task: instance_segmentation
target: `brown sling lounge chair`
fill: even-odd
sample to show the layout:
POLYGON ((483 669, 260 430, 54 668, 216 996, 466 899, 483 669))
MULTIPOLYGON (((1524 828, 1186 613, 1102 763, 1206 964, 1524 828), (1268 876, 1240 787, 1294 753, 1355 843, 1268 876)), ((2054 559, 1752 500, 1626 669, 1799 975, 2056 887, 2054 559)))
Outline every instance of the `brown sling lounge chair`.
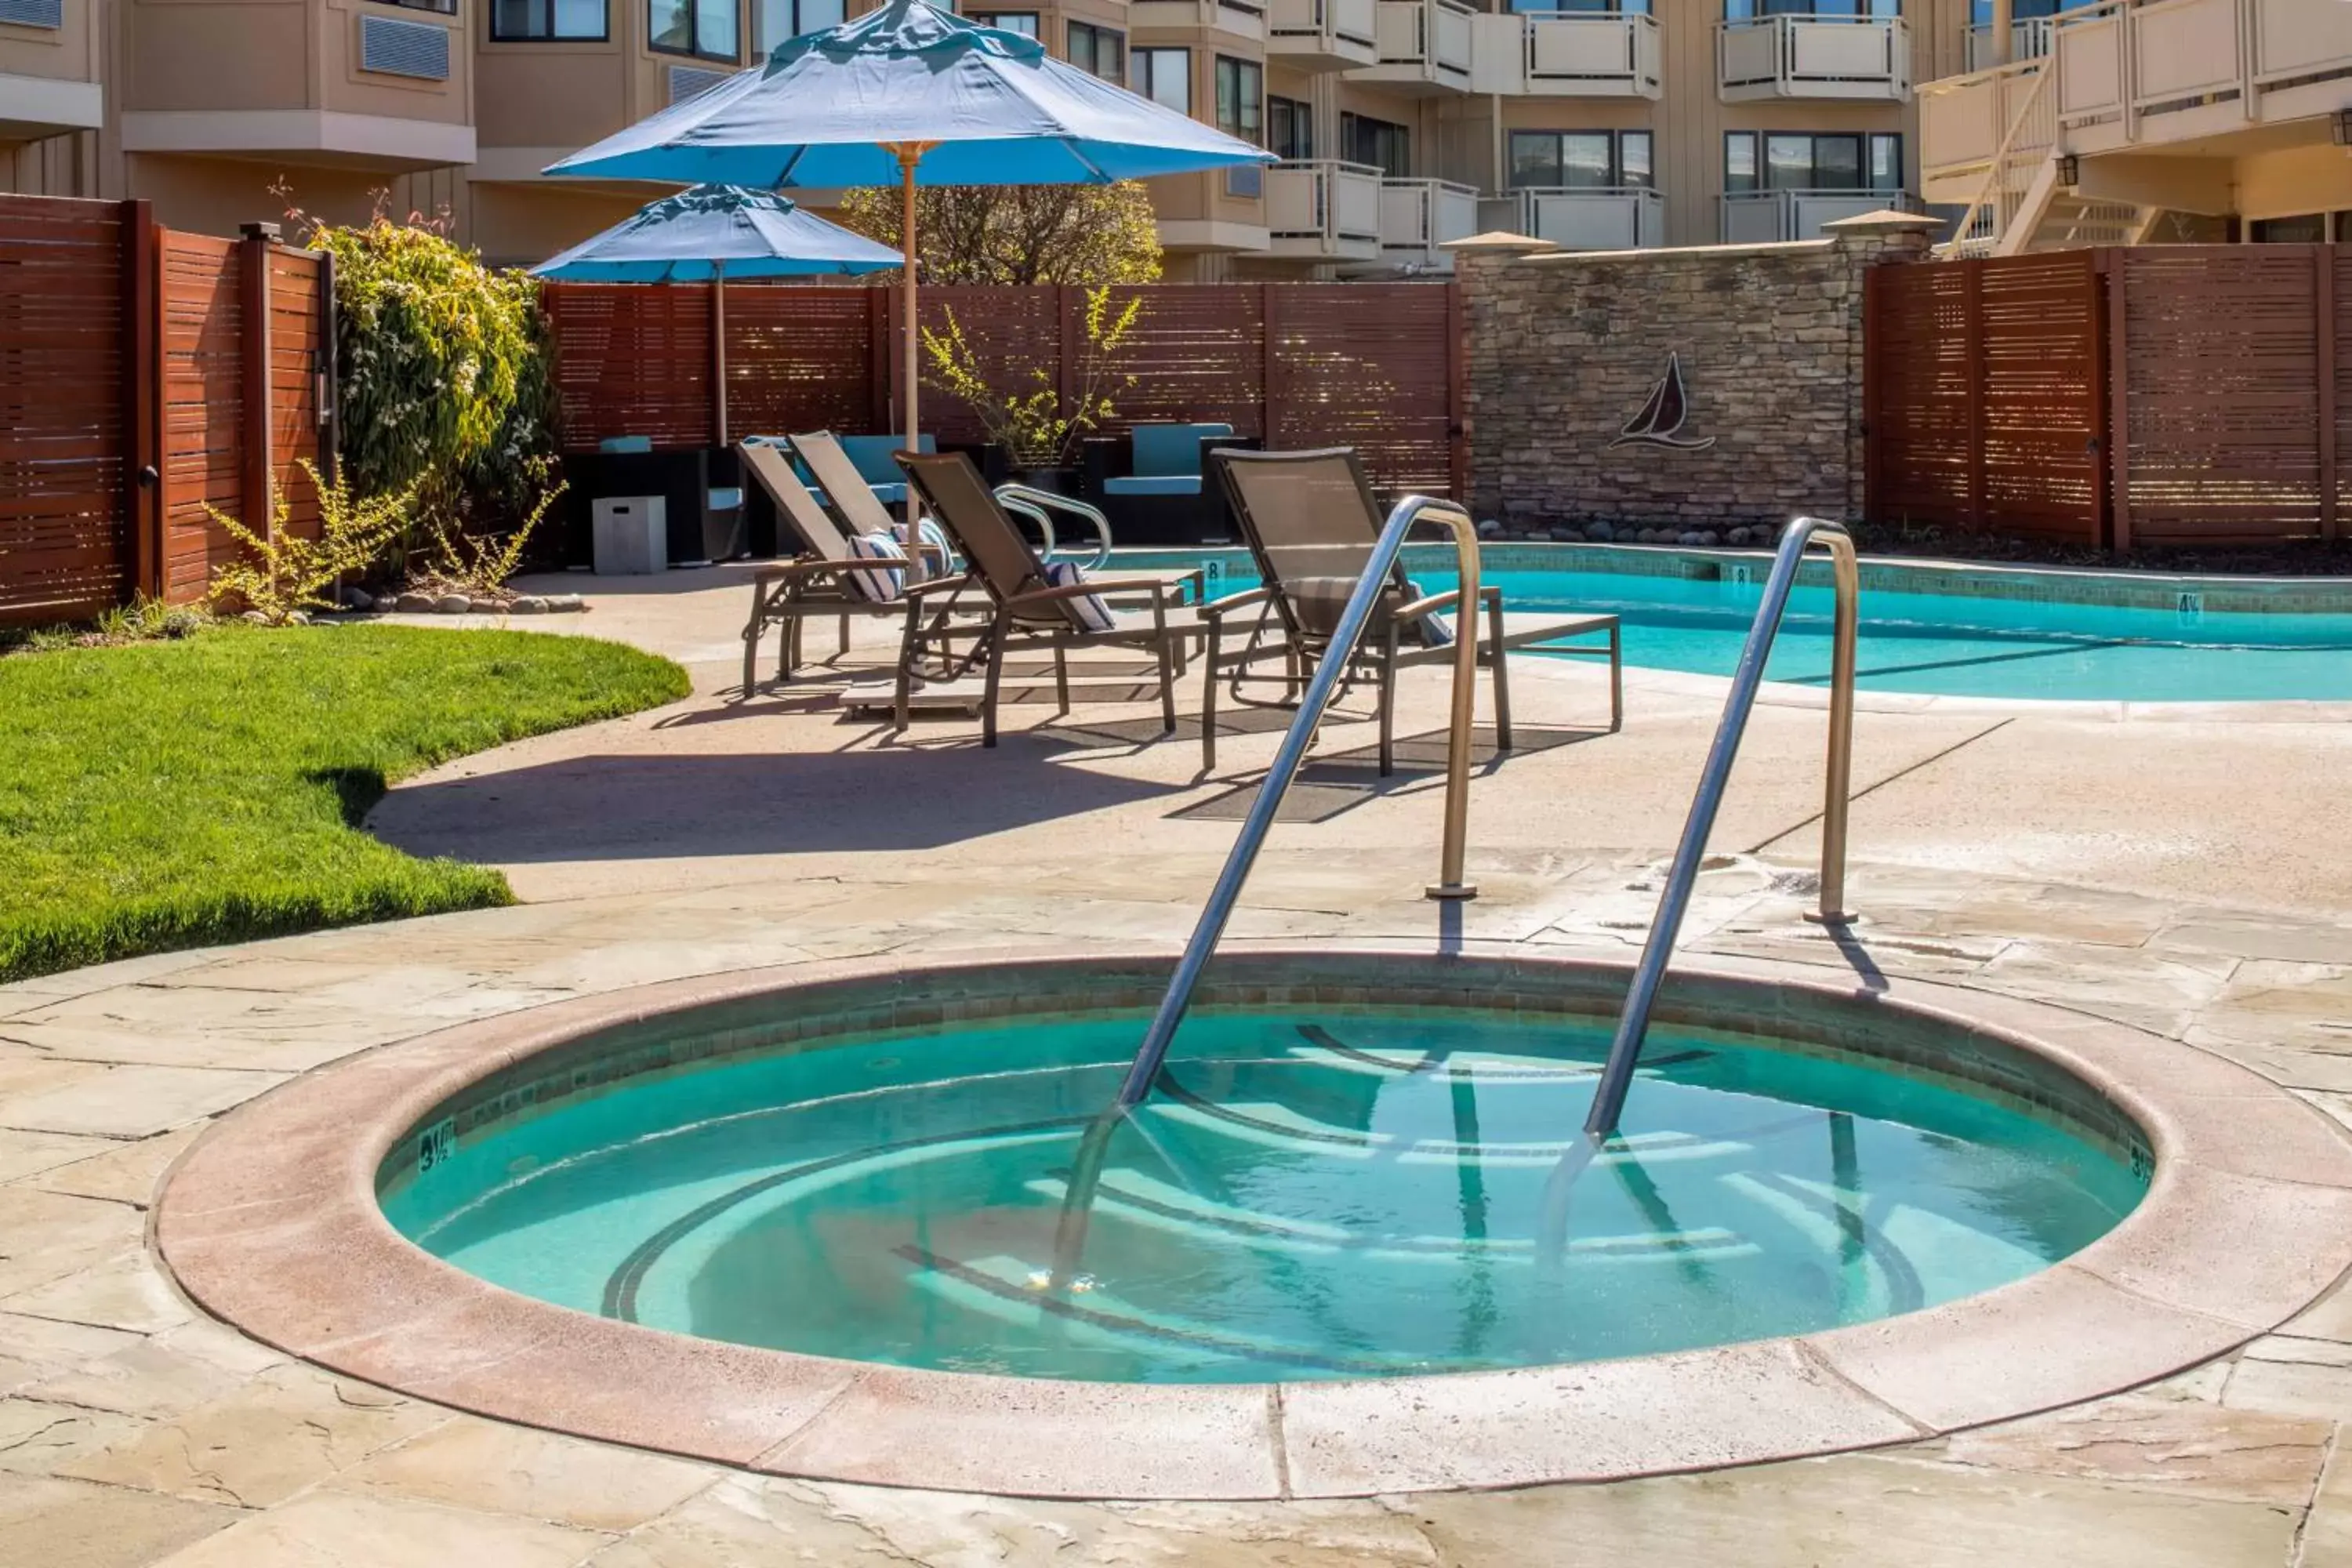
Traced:
MULTIPOLYGON (((745 441, 738 447, 745 473, 771 497, 781 517, 806 547, 800 559, 760 570, 754 580, 751 616, 744 629, 743 691, 747 700, 755 687, 758 645, 769 626, 780 626, 778 679, 789 681, 803 659, 802 626, 808 617, 838 617, 838 655, 847 653, 851 617, 898 616, 906 606, 902 595, 874 591, 887 584, 893 563, 857 555, 846 531, 803 484, 782 448, 769 441, 745 441)), ((932 570, 944 570, 944 557, 935 552, 926 556, 932 570)))
MULTIPOLYGON (((1206 637, 1202 737, 1204 767, 1214 766, 1215 704, 1220 679, 1230 681, 1239 700, 1244 682, 1282 684, 1292 694, 1328 649, 1330 635, 1371 557, 1385 519, 1354 450, 1266 453, 1220 448, 1210 458, 1260 570, 1263 586, 1203 605, 1206 637), (1242 647, 1228 649, 1225 639, 1247 623, 1250 629, 1242 647), (1281 673, 1259 673, 1258 664, 1279 658, 1281 673)), ((1478 658, 1492 673, 1497 748, 1513 745, 1506 651, 1569 638, 1601 637, 1600 644, 1561 646, 1551 651, 1608 659, 1611 671, 1611 732, 1622 725, 1621 648, 1617 616, 1595 614, 1507 632, 1501 589, 1482 584, 1478 604, 1449 630, 1435 616, 1460 609, 1458 591, 1418 597, 1399 563, 1388 592, 1354 652, 1348 675, 1371 679, 1377 697, 1380 773, 1392 773, 1394 689, 1396 670, 1416 665, 1454 663, 1453 636, 1475 636, 1481 608, 1488 631, 1478 658)))
POLYGON ((1120 647, 1154 655, 1165 731, 1176 729, 1174 679, 1183 668, 1186 644, 1202 634, 1196 606, 1183 602, 1183 584, 1153 578, 1054 582, 1045 564, 998 501, 970 458, 961 454, 914 455, 901 451, 894 458, 909 481, 913 499, 929 511, 970 563, 963 574, 915 585, 908 591, 908 614, 894 700, 895 725, 906 728, 913 674, 928 658, 948 666, 956 677, 985 665, 981 708, 984 746, 996 745, 998 695, 1007 655, 1035 651, 1051 652, 1060 711, 1070 707, 1071 679, 1067 655, 1074 648, 1120 647), (959 612, 986 616, 975 647, 960 662, 942 639, 972 634, 957 623, 959 612), (1115 617, 1102 603, 1102 595, 1138 595, 1144 610, 1115 617), (984 597, 966 608, 958 603, 969 592, 984 597))

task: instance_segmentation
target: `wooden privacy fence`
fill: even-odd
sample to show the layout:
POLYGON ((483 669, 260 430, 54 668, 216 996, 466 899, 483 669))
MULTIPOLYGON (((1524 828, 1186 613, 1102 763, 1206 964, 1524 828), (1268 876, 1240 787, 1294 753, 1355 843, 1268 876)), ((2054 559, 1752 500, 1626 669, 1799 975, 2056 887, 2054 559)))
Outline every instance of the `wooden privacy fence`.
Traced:
MULTIPOLYGON (((1460 300, 1452 283, 1152 285, 1113 289, 1111 310, 1139 296, 1143 305, 1108 386, 1117 410, 1113 431, 1141 421, 1224 422, 1271 448, 1356 446, 1383 489, 1459 495, 1466 489, 1460 300)), ((713 290, 709 286, 549 284, 542 294, 554 343, 568 449, 590 451, 604 437, 645 435, 658 447, 710 446, 717 440, 713 290)), ((877 432, 898 427, 898 295, 891 289, 729 283, 724 302, 728 426, 731 436, 817 429, 877 432)), ((995 387, 1024 391, 1048 384, 1068 395, 1082 383, 1086 290, 1041 286, 927 288, 919 306, 923 326, 941 331, 951 311, 995 387)), ((926 385, 921 423, 944 444, 979 444, 984 435, 970 406, 926 385)))
POLYGON ((2351 326, 2336 301, 2352 298, 2352 246, 2269 245, 2115 247, 1874 269, 1866 276, 1864 361, 1869 518, 2017 534, 2096 547, 2251 543, 2345 536, 2343 452, 2352 448, 2351 326))
POLYGON ((261 234, 232 241, 160 229, 144 204, 0 196, 0 625, 87 619, 141 593, 178 603, 202 596, 215 565, 234 556, 236 544, 205 510, 209 502, 258 530, 270 519, 272 493, 291 501, 291 527, 315 529, 316 500, 296 459, 332 462, 331 278, 325 258, 278 245, 261 234))

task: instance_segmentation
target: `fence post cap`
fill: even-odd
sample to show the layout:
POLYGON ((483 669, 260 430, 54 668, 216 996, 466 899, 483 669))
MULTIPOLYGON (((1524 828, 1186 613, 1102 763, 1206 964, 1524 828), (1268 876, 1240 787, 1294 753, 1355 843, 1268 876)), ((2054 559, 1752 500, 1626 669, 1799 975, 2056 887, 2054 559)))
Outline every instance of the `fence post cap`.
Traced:
POLYGON ((281 226, 275 222, 248 222, 240 226, 240 234, 247 239, 257 239, 278 243, 282 237, 281 226))
POLYGON ((1824 223, 1821 226, 1824 232, 1840 237, 1870 237, 1912 233, 1927 234, 1939 230, 1944 220, 1928 216, 1891 209, 1881 209, 1824 223))
POLYGON ((1496 230, 1444 243, 1440 247, 1449 251, 1496 255, 1529 254, 1551 251, 1560 248, 1555 242, 1507 231, 1496 230))

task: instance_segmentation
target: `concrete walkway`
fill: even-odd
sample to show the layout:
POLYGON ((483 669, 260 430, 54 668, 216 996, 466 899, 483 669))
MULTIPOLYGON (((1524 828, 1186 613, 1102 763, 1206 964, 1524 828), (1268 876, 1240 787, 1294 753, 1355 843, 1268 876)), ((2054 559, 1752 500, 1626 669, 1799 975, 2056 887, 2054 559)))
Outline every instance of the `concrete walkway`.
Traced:
MULTIPOLYGON (((463 854, 506 867, 524 906, 142 961, 0 989, 0 1565, 572 1564, 656 1568, 786 1563, 1515 1564, 1612 1559, 1764 1565, 2053 1563, 2142 1568, 2352 1564, 2352 1293, 2222 1361, 2134 1394, 1938 1441, 1863 1455, 1610 1485, 1320 1504, 1066 1504, 770 1480, 488 1422, 318 1373, 201 1318, 154 1266, 145 1215, 164 1168, 208 1119, 310 1068, 371 1046, 562 997, 739 967, 992 942, 1033 951, 1103 934, 1174 944, 1188 928, 1272 739, 1240 734, 1206 780, 1189 742, 1141 744, 1140 709, 1022 710, 1024 731, 988 753, 962 721, 931 721, 897 741, 793 694, 731 703, 744 585, 715 573, 674 575, 560 629, 626 637, 690 662, 698 695, 666 711, 531 742, 417 779, 383 803, 378 831, 412 850, 463 854)), ((2352 1124, 2352 857, 2335 841, 2352 727, 1938 711, 1866 713, 1858 734, 1853 902, 1868 917, 1844 952, 1801 920, 1820 784, 1821 715, 1790 706, 1759 716, 1687 931, 1692 948, 1954 981, 2111 1016, 2244 1063, 2352 1124)), ((1517 693, 1530 745, 1475 784, 1468 936, 1582 949, 1638 944, 1715 711, 1686 682, 1634 682, 1623 734, 1590 738, 1598 682, 1528 662, 1517 693)), ((1433 869, 1440 790, 1427 770, 1382 784, 1359 756, 1370 727, 1339 724, 1259 869, 1238 932, 1441 939, 1443 914, 1418 896, 1433 869)), ((1409 684, 1409 730, 1433 731, 1444 679, 1425 673, 1409 684)))

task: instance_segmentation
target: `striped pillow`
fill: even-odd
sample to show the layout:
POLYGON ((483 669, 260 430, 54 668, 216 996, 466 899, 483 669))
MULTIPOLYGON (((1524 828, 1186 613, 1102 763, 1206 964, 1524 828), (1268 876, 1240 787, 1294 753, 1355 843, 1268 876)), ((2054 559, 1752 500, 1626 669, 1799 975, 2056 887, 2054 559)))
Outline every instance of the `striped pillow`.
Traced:
MULTIPOLYGON (((845 574, 855 592, 875 604, 896 602, 904 594, 904 565, 888 569, 856 570, 845 574)), ((851 555, 861 560, 904 563, 906 556, 901 545, 887 532, 878 531, 866 535, 853 536, 848 542, 851 555)))
MULTIPOLYGON (((1098 593, 1072 597, 1065 602, 1073 618, 1082 629, 1090 632, 1106 632, 1116 628, 1115 616, 1098 593)), ((1085 574, 1076 563, 1055 562, 1045 567, 1045 581, 1052 587, 1064 587, 1087 582, 1085 574)))
POLYGON ((936 550, 950 570, 955 570, 961 563, 960 559, 948 535, 940 525, 929 516, 923 516, 918 521, 918 538, 922 544, 936 550))

